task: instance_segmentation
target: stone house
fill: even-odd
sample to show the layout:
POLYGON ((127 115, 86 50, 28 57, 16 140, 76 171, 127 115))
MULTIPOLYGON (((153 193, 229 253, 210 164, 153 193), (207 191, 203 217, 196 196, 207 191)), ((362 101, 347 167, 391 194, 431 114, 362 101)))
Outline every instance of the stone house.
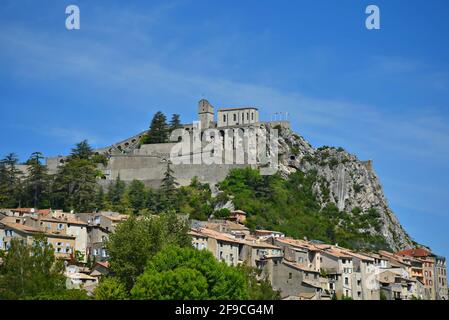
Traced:
POLYGON ((298 263, 290 262, 283 260, 284 261, 273 264, 272 269, 272 285, 275 290, 279 290, 281 294, 281 298, 285 299, 291 297, 295 297, 299 299, 306 297, 309 299, 320 299, 322 290, 319 279, 321 275, 317 271, 310 269, 305 266, 298 263))

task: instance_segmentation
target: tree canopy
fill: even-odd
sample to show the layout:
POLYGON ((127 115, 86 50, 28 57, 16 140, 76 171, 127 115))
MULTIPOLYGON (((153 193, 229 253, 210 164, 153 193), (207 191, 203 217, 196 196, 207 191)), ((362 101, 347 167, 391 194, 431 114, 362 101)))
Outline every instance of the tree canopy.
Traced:
POLYGON ((189 227, 186 222, 173 213, 165 213, 158 216, 146 216, 138 218, 132 217, 118 226, 115 233, 111 234, 109 240, 106 245, 110 258, 110 266, 116 277, 125 285, 128 290, 132 287, 136 279, 143 271, 148 260, 165 246, 172 244, 178 245, 184 247, 191 246, 191 240, 187 233, 189 227))
POLYGON ((169 134, 169 127, 167 124, 166 116, 160 111, 159 111, 153 116, 148 133, 142 137, 142 144, 147 144, 164 143, 168 142, 169 134))
POLYGON ((137 299, 158 299, 162 300, 175 299, 246 299, 250 296, 246 284, 245 275, 236 268, 228 266, 223 262, 217 261, 211 253, 205 250, 198 250, 191 248, 182 248, 169 246, 159 252, 149 261, 144 273, 138 277, 136 282, 131 291, 132 298, 137 299))
POLYGON ((3 254, 3 262, 0 268, 0 299, 83 299, 88 298, 86 294, 77 290, 67 290, 65 285, 66 279, 63 273, 64 267, 63 263, 55 258, 53 249, 44 236, 36 236, 32 244, 29 245, 17 239, 12 239, 10 247, 6 254, 3 254))

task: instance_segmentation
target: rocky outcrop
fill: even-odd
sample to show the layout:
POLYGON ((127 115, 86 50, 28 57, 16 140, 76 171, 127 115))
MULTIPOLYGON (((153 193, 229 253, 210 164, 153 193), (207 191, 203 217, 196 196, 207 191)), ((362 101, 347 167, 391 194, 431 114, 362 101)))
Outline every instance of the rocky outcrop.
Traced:
POLYGON ((281 174, 286 175, 297 170, 305 172, 316 171, 318 179, 314 186, 317 197, 323 207, 330 203, 335 204, 339 210, 351 213, 355 210, 361 214, 367 214, 370 210, 375 209, 379 215, 380 229, 371 228, 363 231, 376 235, 381 235, 392 249, 397 250, 413 246, 413 243, 410 237, 403 228, 395 215, 389 207, 378 178, 373 169, 371 161, 361 161, 354 155, 350 154, 341 148, 328 147, 314 148, 302 137, 294 133, 289 129, 283 128, 279 134, 279 167, 281 174))

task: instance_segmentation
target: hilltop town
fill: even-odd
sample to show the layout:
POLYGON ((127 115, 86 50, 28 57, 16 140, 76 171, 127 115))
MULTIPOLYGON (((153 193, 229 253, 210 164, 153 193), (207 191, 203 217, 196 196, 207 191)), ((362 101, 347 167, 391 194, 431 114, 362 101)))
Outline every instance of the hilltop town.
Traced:
MULTIPOLYGON (((325 146, 315 149, 302 137, 292 131, 288 121, 260 121, 257 107, 220 108, 215 118, 215 109, 206 99, 198 101, 198 122, 181 124, 176 114, 168 127, 164 114, 157 112, 148 130, 104 148, 92 149, 85 140, 77 145, 70 155, 47 158, 45 164, 41 163, 42 155, 36 152, 25 164, 19 164, 13 156, 7 156, 0 166, 0 246, 1 253, 0 268, 13 258, 8 252, 35 243, 36 237, 43 236, 54 252, 55 261, 64 262, 65 288, 81 290, 89 296, 98 298, 98 288, 117 280, 116 286, 124 289, 123 297, 150 298, 147 291, 141 289, 144 273, 148 272, 147 259, 154 259, 170 245, 192 248, 202 252, 208 252, 218 261, 235 271, 244 266, 250 268, 248 279, 256 280, 261 288, 268 284, 269 298, 300 300, 352 299, 357 300, 448 300, 448 292, 445 258, 414 242, 402 227, 388 205, 371 161, 361 161, 343 149, 325 146), (210 129, 216 136, 213 142, 225 151, 221 154, 214 149, 182 150, 180 157, 189 163, 173 163, 173 150, 182 141, 171 141, 169 135, 179 129, 181 138, 198 136, 202 147, 210 129), (236 151, 240 142, 238 134, 228 135, 240 130, 255 130, 269 135, 276 130, 274 145, 255 155, 256 163, 250 163, 250 138, 242 139, 243 153, 240 160, 236 151), (141 252, 145 259, 137 261, 131 248, 142 250, 133 239, 153 233, 154 225, 176 231, 171 233, 179 238, 170 240, 171 232, 157 237, 158 247, 141 252), (162 216, 169 213, 175 215, 175 220, 168 219, 165 226, 158 224, 162 216), (194 162, 212 154, 217 162, 210 163, 194 162), (122 245, 129 251, 118 262, 117 253, 122 245), (268 166, 275 167, 276 171, 267 176, 260 172, 268 166), (146 223, 153 224, 143 233, 133 232, 146 223), (226 145, 231 146, 231 162, 218 162, 227 159, 226 145)), ((261 292, 254 297, 267 298, 261 292)), ((237 298, 233 295, 217 297, 237 298)))

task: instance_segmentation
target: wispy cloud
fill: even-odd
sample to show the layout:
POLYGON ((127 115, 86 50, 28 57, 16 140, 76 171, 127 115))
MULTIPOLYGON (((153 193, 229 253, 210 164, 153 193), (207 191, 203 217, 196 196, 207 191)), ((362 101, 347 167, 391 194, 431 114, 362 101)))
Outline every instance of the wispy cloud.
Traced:
MULTIPOLYGON (((270 112, 285 111, 290 113, 292 121, 323 140, 333 141, 337 133, 342 137, 353 137, 362 146, 366 144, 389 150, 393 150, 415 157, 430 157, 437 161, 449 161, 449 125, 445 118, 436 111, 425 115, 401 114, 388 114, 373 105, 308 96, 300 92, 290 92, 258 83, 246 83, 201 73, 193 69, 179 70, 162 61, 158 52, 153 61, 153 56, 135 57, 132 52, 108 42, 97 42, 88 37, 74 41, 68 41, 69 33, 56 41, 50 35, 10 26, 0 37, 0 44, 9 51, 8 59, 14 60, 13 64, 21 77, 29 77, 35 81, 40 79, 56 81, 65 80, 80 84, 87 83, 109 88, 113 93, 111 99, 118 92, 123 95, 149 97, 155 94, 175 95, 188 101, 197 98, 201 93, 225 105, 249 104, 260 106, 268 118, 270 112)), ((394 58, 381 57, 378 64, 393 72, 406 72, 413 71, 417 64, 394 58)), ((137 30, 129 36, 136 37, 142 43, 151 43, 151 34, 145 34, 137 30)), ((139 13, 135 18, 131 12, 126 12, 124 21, 152 21, 139 13)), ((193 51, 189 59, 207 61, 208 57, 199 51, 193 51)), ((163 14, 164 9, 156 14, 163 14)))

